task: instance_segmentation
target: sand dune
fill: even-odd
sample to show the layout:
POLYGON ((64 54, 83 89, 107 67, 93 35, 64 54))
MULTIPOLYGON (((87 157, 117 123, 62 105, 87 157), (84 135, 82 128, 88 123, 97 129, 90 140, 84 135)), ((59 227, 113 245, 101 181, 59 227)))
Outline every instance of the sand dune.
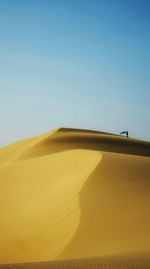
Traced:
POLYGON ((8 268, 7 264, 11 264, 11 268, 35 267, 54 268, 150 268, 150 142, 142 141, 117 135, 100 132, 61 128, 47 134, 15 143, 0 150, 0 260, 1 268, 8 268), (31 263, 27 265, 15 265, 19 263, 31 263))

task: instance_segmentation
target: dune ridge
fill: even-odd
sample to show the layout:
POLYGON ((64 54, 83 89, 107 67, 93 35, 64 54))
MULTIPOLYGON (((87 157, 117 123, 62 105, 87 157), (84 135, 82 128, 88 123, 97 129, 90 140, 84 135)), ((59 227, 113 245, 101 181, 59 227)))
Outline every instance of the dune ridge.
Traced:
POLYGON ((0 149, 0 211, 1 215, 0 226, 0 268, 6 268, 8 263, 13 268, 33 267, 68 268, 150 268, 150 157, 150 142, 142 141, 132 138, 128 138, 113 134, 84 130, 60 128, 49 133, 36 137, 18 142, 4 148, 0 149))
POLYGON ((84 149, 100 151, 113 152, 129 154, 144 156, 150 156, 150 142, 135 139, 131 138, 127 138, 121 135, 117 135, 103 132, 99 132, 86 130, 63 128, 58 128, 55 133, 49 136, 49 135, 44 139, 36 145, 35 145, 26 153, 22 157, 26 158, 30 157, 31 158, 41 156, 46 154, 55 153, 62 151, 79 148, 84 149))

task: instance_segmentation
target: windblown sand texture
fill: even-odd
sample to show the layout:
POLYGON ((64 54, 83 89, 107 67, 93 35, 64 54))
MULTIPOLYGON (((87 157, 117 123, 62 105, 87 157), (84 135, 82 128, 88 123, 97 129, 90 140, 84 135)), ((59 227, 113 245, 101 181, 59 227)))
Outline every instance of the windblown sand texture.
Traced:
POLYGON ((21 141, 0 149, 0 260, 1 268, 104 268, 150 268, 150 143, 107 133, 81 130, 60 128, 50 133, 37 137, 21 141))

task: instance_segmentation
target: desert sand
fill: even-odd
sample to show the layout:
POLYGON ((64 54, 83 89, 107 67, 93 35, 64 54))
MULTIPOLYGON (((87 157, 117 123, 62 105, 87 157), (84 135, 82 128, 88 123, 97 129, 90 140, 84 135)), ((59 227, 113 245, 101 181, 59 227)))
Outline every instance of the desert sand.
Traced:
POLYGON ((107 133, 84 130, 60 128, 44 135, 20 141, 0 149, 0 268, 103 268, 150 268, 150 142, 142 141, 135 139, 107 133))

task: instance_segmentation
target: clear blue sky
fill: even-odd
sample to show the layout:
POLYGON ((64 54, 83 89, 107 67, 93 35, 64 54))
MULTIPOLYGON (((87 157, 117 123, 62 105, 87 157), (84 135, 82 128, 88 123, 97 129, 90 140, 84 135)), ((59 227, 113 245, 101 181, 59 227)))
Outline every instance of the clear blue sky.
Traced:
POLYGON ((16 140, 40 134, 61 126, 68 127, 83 128, 114 132, 119 132, 125 129, 129 129, 129 135, 150 140, 150 10, 150 0, 140 0, 65 0, 0 0, 0 146, 7 144, 16 140))

